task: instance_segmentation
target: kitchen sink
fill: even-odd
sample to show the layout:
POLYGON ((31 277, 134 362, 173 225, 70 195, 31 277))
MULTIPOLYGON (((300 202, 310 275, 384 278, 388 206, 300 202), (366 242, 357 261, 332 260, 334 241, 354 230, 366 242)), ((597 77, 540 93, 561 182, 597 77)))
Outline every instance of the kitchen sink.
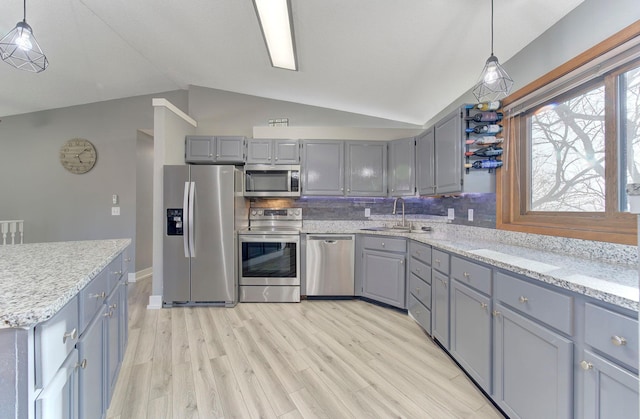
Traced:
POLYGON ((404 233, 426 233, 431 231, 431 227, 425 227, 417 229, 408 227, 396 226, 389 227, 387 226, 374 226, 372 227, 367 227, 359 229, 362 231, 390 231, 404 233))

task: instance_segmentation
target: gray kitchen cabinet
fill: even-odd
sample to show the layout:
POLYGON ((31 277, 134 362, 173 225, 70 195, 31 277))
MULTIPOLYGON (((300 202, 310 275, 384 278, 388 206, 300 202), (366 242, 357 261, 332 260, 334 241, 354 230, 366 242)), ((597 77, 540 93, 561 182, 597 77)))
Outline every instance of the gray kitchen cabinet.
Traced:
POLYGON ((573 418, 573 342, 543 326, 521 315, 497 301, 493 311, 494 341, 493 345, 494 351, 494 380, 493 399, 505 412, 509 417, 528 418, 573 418))
POLYGON ((407 307, 409 313, 428 334, 432 334, 431 321, 432 281, 431 262, 431 246, 412 240, 409 243, 409 268, 407 282, 407 307))
POLYGON ((344 141, 322 140, 304 140, 302 144, 302 195, 344 196, 345 165, 344 152, 345 147, 344 141))
POLYGON ((47 385, 38 395, 35 401, 35 418, 58 419, 79 419, 78 404, 78 394, 79 390, 78 375, 78 351, 74 348, 47 385))
POLYGON ((450 311, 451 320, 450 334, 450 350, 452 355, 475 381, 481 387, 488 393, 491 393, 492 340, 491 325, 491 298, 480 293, 465 285, 454 278, 451 282, 450 311))
POLYGON ((345 144, 345 183, 346 191, 345 195, 350 196, 387 196, 387 142, 346 141, 345 144))
POLYGON ((416 188, 415 158, 416 150, 416 139, 412 137, 408 138, 395 140, 389 142, 389 168, 388 170, 389 196, 393 197, 404 196, 415 196, 416 188))
POLYGON ((406 308, 405 295, 405 282, 406 272, 405 268, 406 250, 406 239, 377 236, 365 236, 363 240, 362 263, 362 296, 368 298, 400 308, 406 308))
POLYGON ((639 380, 637 374, 633 374, 625 369, 588 350, 584 350, 582 359, 579 363, 584 384, 582 398, 583 418, 591 419, 639 418, 638 402, 639 398, 639 380))
POLYGON ((433 126, 416 137, 416 154, 415 158, 416 180, 416 188, 419 195, 434 195, 436 190, 435 173, 435 127, 433 126))
POLYGON ((244 164, 244 159, 245 137, 241 136, 185 136, 185 162, 197 164, 244 164))
POLYGON ((300 163, 299 148, 299 142, 296 140, 282 139, 247 139, 247 149, 246 164, 266 164, 271 165, 284 164, 289 165, 293 164, 296 165, 300 163))
POLYGON ((460 110, 456 109, 444 118, 436 123, 435 128, 434 144, 435 150, 435 194, 451 193, 462 191, 462 164, 463 154, 462 145, 463 141, 462 134, 462 118, 460 110))
POLYGON ((435 338, 448 350, 450 346, 449 333, 450 321, 450 303, 449 290, 450 286, 449 271, 449 254, 437 249, 432 249, 431 257, 432 275, 432 304, 431 308, 432 316, 432 336, 435 338))
POLYGON ((105 313, 107 313, 106 305, 103 305, 78 341, 77 345, 81 367, 79 371, 79 416, 84 419, 101 419, 106 410, 104 397, 106 388, 105 385, 105 372, 104 368, 105 352, 105 313))

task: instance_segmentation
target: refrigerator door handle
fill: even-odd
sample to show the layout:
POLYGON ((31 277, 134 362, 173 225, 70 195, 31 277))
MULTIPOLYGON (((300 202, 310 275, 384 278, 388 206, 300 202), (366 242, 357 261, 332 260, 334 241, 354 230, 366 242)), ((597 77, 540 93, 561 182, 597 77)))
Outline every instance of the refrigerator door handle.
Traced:
POLYGON ((195 240, 194 238, 195 234, 194 224, 195 202, 195 197, 196 191, 195 186, 195 182, 190 182, 189 201, 189 215, 188 219, 189 233, 189 243, 190 257, 194 258, 196 257, 195 240))
POLYGON ((182 220, 184 228, 183 229, 183 241, 185 259, 190 257, 188 237, 190 233, 188 226, 189 221, 188 216, 189 194, 189 186, 190 182, 185 182, 183 196, 183 220, 182 220))

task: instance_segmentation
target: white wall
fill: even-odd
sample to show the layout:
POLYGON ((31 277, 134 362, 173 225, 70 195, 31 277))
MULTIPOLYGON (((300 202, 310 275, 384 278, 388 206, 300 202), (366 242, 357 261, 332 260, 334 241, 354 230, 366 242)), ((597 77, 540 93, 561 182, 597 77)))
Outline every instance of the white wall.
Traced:
MULTIPOLYGON (((523 87, 623 29, 640 19, 640 3, 636 0, 586 0, 517 54, 506 62, 501 62, 514 81, 512 93, 523 87)), ((425 127, 429 127, 463 103, 473 103, 477 101, 470 90, 460 97, 432 119, 426 122, 425 127)), ((500 58, 500 40, 495 39, 495 55, 500 58)), ((479 75, 484 63, 477 63, 479 75)), ((495 25, 499 26, 500 22, 496 20, 495 25)))

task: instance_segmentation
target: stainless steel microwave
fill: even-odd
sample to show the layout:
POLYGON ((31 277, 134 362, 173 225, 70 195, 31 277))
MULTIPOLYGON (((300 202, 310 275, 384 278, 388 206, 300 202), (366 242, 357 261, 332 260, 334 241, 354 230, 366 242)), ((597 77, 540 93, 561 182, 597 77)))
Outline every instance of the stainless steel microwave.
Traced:
POLYGON ((245 165, 244 170, 245 174, 244 191, 244 197, 300 197, 300 165, 245 165))

